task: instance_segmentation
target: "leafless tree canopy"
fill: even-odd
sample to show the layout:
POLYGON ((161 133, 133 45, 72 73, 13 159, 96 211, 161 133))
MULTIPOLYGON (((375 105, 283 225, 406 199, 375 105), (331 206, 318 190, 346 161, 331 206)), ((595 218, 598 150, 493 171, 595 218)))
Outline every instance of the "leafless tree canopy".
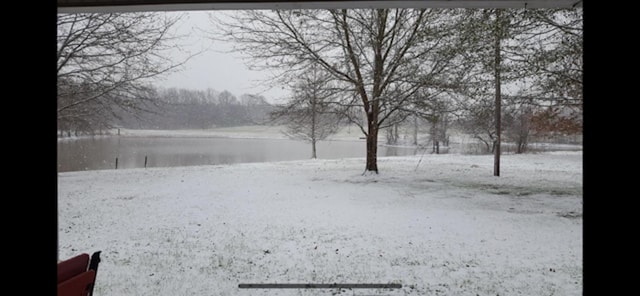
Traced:
POLYGON ((154 93, 147 85, 151 80, 176 68, 182 62, 172 62, 166 51, 177 45, 171 44, 170 28, 175 24, 178 18, 159 13, 91 13, 89 14, 59 14, 57 18, 57 36, 58 121, 61 129, 92 129, 108 127, 110 118, 116 115, 115 108, 130 111, 145 109, 145 104, 152 102, 154 93))
POLYGON ((367 138, 367 170, 377 172, 376 156, 378 131, 403 121, 410 116, 433 117, 436 113, 458 111, 458 115, 469 114, 494 114, 488 118, 496 128, 485 132, 497 142, 499 156, 501 102, 504 97, 514 102, 519 97, 528 104, 544 102, 574 102, 581 104, 582 43, 581 10, 504 10, 357 9, 344 10, 243 11, 224 18, 212 18, 215 26, 212 38, 236 42, 236 49, 253 58, 252 66, 258 69, 276 70, 278 74, 273 80, 284 83, 291 81, 310 65, 318 65, 340 83, 341 94, 334 102, 351 122, 358 124, 367 138), (449 101, 443 111, 441 101, 449 101), (486 107, 491 108, 492 112, 479 111, 486 107))
POLYGON ((531 125, 529 121, 533 118, 532 106, 582 105, 582 50, 581 11, 572 9, 556 10, 527 10, 523 9, 505 10, 464 10, 465 19, 458 34, 468 36, 464 61, 470 65, 461 94, 465 99, 460 101, 466 111, 465 119, 461 121, 465 130, 481 141, 495 153, 494 175, 499 176, 500 154, 502 127, 507 131, 507 138, 517 143, 517 153, 526 150, 531 125), (506 112, 506 121, 502 123, 501 116, 506 112))
POLYGON ((286 128, 284 132, 289 138, 303 140, 311 143, 312 149, 311 158, 317 158, 317 152, 316 143, 325 139, 331 135, 336 133, 341 125, 343 114, 342 110, 334 108, 337 107, 332 104, 332 99, 338 94, 332 86, 332 80, 330 75, 317 67, 312 67, 295 81, 293 97, 285 104, 279 106, 271 113, 272 119, 283 122, 286 128))
POLYGON ((581 9, 563 9, 546 11, 537 10, 529 16, 540 25, 540 29, 533 35, 538 38, 537 44, 533 44, 527 59, 527 65, 536 75, 533 91, 540 97, 545 98, 547 102, 551 101, 557 105, 570 106, 581 110, 583 102, 583 14, 581 9))
POLYGON ((236 13, 231 17, 214 19, 217 35, 212 37, 236 42, 237 49, 256 59, 254 67, 276 69, 281 73, 276 79, 289 82, 310 64, 318 65, 342 84, 343 94, 335 103, 348 110, 345 114, 362 115, 366 119, 360 127, 367 138, 367 171, 378 171, 376 158, 378 129, 394 124, 393 119, 406 119, 392 115, 418 98, 416 94, 419 89, 432 89, 434 94, 457 83, 460 72, 453 62, 458 53, 456 45, 457 38, 451 29, 455 24, 455 15, 446 10, 404 9, 378 9, 374 10, 300 10, 278 11, 245 11, 236 13), (353 112, 352 108, 358 108, 360 112, 353 112))

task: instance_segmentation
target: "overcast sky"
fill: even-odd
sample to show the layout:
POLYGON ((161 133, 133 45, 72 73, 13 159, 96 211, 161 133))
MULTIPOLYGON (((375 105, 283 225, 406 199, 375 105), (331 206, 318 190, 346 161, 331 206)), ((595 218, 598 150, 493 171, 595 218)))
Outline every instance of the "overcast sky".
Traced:
MULTIPOLYGON (((178 12, 184 15, 177 27, 177 33, 189 36, 185 41, 187 45, 185 49, 193 53, 204 51, 198 55, 192 58, 186 63, 181 71, 167 76, 165 80, 159 81, 156 85, 162 87, 168 87, 184 88, 196 90, 204 90, 210 88, 220 91, 227 90, 237 96, 247 93, 264 95, 270 102, 278 101, 278 99, 287 95, 287 91, 283 90, 280 86, 265 86, 261 81, 268 77, 268 73, 263 73, 249 70, 245 63, 247 62, 240 53, 224 53, 231 49, 231 45, 206 38, 206 34, 201 31, 211 27, 208 14, 220 12, 202 11, 178 12)), ((175 58, 179 59, 188 55, 176 52, 175 58)))

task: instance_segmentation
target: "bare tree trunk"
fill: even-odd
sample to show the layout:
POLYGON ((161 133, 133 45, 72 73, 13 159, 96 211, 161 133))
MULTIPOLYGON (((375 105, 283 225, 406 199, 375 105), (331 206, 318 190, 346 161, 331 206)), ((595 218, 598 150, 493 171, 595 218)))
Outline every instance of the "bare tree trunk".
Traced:
POLYGON ((366 171, 373 171, 377 174, 378 173, 377 160, 377 152, 378 130, 378 104, 376 100, 370 103, 369 110, 367 117, 368 127, 367 138, 366 167, 366 171))
POLYGON ((314 139, 312 139, 312 159, 316 159, 317 158, 316 147, 316 140, 314 139))
POLYGON ((312 154, 312 158, 315 159, 317 158, 316 151, 316 142, 317 138, 316 134, 317 116, 317 109, 316 111, 317 103, 317 97, 316 90, 315 88, 311 91, 313 91, 313 96, 311 100, 312 112, 311 117, 312 115, 311 130, 312 154))
POLYGON ((387 140, 387 144, 391 145, 395 145, 398 143, 399 137, 398 124, 395 124, 390 127, 386 129, 387 140))
POLYGON ((394 128, 393 126, 394 132, 394 144, 398 144, 397 143, 400 137, 399 136, 399 124, 394 124, 394 128))
POLYGON ((500 27, 500 15, 501 11, 498 9, 496 12, 496 25, 495 48, 494 47, 495 53, 494 75, 495 79, 495 105, 496 127, 496 138, 494 155, 494 176, 500 176, 501 132, 501 84, 500 65, 501 61, 500 50, 501 44, 500 40, 501 38, 500 27))
POLYGON ((519 140, 516 144, 516 152, 514 153, 519 154, 523 153, 523 143, 519 140))
POLYGON ((438 120, 436 119, 432 119, 434 120, 430 120, 431 125, 430 130, 430 136, 432 144, 432 153, 437 153, 437 147, 439 138, 438 133, 438 128, 437 123, 438 125, 438 120))
POLYGON ((378 173, 377 162, 377 149, 378 129, 377 124, 373 122, 369 121, 369 127, 367 137, 366 169, 368 171, 373 171, 377 174, 378 173))
POLYGON ((519 154, 525 153, 527 149, 528 143, 528 135, 526 134, 521 134, 518 138, 517 144, 517 148, 516 153, 519 154))
POLYGON ((442 118, 442 127, 440 130, 440 138, 442 141, 443 145, 448 147, 449 145, 449 136, 447 135, 448 123, 448 117, 445 115, 443 115, 442 118))
POLYGON ((414 116, 414 122, 413 139, 413 145, 418 145, 418 117, 416 116, 414 116))

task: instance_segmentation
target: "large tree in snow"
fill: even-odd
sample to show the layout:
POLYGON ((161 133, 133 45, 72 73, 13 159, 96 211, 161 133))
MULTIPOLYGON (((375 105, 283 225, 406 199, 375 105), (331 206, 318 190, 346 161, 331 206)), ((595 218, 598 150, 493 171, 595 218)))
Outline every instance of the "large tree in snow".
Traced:
POLYGON ((452 61, 460 48, 451 43, 456 39, 452 30, 455 16, 449 10, 431 9, 360 9, 354 10, 332 9, 328 10, 303 10, 269 11, 254 10, 237 12, 232 16, 213 18, 213 22, 216 27, 213 38, 236 42, 236 49, 253 58, 252 68, 277 70, 276 80, 283 82, 291 81, 311 65, 316 65, 329 74, 343 89, 342 96, 334 104, 343 108, 346 113, 358 118, 364 117, 365 121, 354 120, 366 137, 366 163, 365 172, 378 172, 377 159, 378 134, 380 129, 393 125, 408 116, 393 116, 397 112, 410 105, 412 101, 420 98, 416 94, 418 90, 446 88, 456 83, 455 68, 452 61))

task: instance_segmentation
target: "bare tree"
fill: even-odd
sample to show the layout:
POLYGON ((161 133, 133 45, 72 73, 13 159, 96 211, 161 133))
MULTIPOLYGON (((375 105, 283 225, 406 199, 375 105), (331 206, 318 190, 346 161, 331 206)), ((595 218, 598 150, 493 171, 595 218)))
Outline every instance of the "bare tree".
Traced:
MULTIPOLYGON (((421 99, 416 101, 413 106, 414 110, 413 113, 416 118, 421 118, 430 124, 429 130, 430 140, 432 143, 432 152, 439 153, 440 144, 448 146, 448 137, 447 132, 449 125, 451 114, 457 112, 459 107, 453 95, 449 93, 439 93, 435 95, 431 95, 427 92, 421 92, 418 93, 423 97, 421 99)), ((414 142, 417 142, 417 121, 415 121, 415 138, 414 142)))
POLYGON ((576 9, 532 10, 525 16, 537 25, 537 29, 521 35, 519 41, 525 45, 520 57, 523 62, 523 66, 528 68, 530 75, 531 85, 527 93, 529 97, 533 97, 537 101, 546 105, 559 105, 571 107, 577 110, 582 110, 583 90, 583 16, 581 7, 576 9))
POLYGON ((340 100, 336 102, 353 123, 358 124, 366 137, 366 171, 378 173, 377 160, 378 131, 406 119, 411 113, 396 117, 391 116, 416 98, 415 93, 422 88, 445 88, 456 83, 457 78, 452 75, 453 66, 451 62, 458 52, 452 41, 456 39, 451 30, 454 23, 449 10, 402 9, 349 10, 330 10, 244 11, 229 17, 213 19, 218 35, 212 37, 235 42, 236 48, 254 59, 253 67, 280 70, 279 75, 273 78, 278 81, 289 81, 311 64, 317 64, 341 83, 344 90, 340 100))
POLYGON ((386 132, 386 143, 389 145, 393 145, 397 144, 400 137, 399 130, 399 123, 397 123, 389 127, 387 127, 386 132))
POLYGON ((133 113, 145 109, 146 104, 154 102, 156 94, 149 84, 151 80, 175 69, 184 62, 172 62, 166 52, 176 46, 169 42, 177 37, 170 37, 170 30, 179 17, 171 17, 163 13, 83 13, 81 14, 57 14, 57 60, 58 98, 57 116, 60 127, 84 126, 88 129, 110 126, 109 119, 117 116, 117 109, 133 113))
POLYGON ((503 107, 502 102, 506 97, 518 109, 512 109, 509 120, 506 124, 511 138, 517 142, 520 150, 526 149, 532 105, 545 106, 560 104, 582 106, 582 15, 580 9, 542 10, 495 10, 467 10, 467 27, 463 32, 470 36, 468 60, 478 65, 472 72, 470 83, 473 102, 485 103, 488 96, 493 96, 495 115, 491 121, 495 124, 494 130, 488 133, 494 142, 494 176, 500 176, 500 154, 502 129, 505 124, 502 120, 503 107), (493 84, 492 89, 488 86, 493 84))
POLYGON ((475 115, 483 114, 483 116, 476 116, 475 120, 483 118, 487 119, 485 111, 487 99, 493 96, 493 105, 494 115, 492 121, 495 126, 493 131, 486 131, 493 141, 494 163, 494 176, 500 176, 500 166, 502 125, 502 105, 503 97, 515 94, 516 89, 519 88, 516 81, 522 81, 531 74, 531 70, 522 60, 524 46, 521 37, 529 33, 539 31, 540 24, 526 17, 527 10, 481 9, 465 11, 465 25, 461 34, 469 36, 467 46, 467 62, 476 64, 468 76, 466 93, 472 98, 471 102, 477 102, 482 104, 475 115), (505 95, 505 85, 508 91, 505 95))
POLYGON ((484 151, 493 153, 495 150, 496 135, 495 124, 495 115, 494 111, 495 105, 491 98, 487 97, 483 97, 479 99, 470 99, 466 102, 468 105, 463 116, 458 120, 458 124, 475 139, 484 144, 484 151))
POLYGON ((271 113, 272 119, 283 121, 286 127, 285 133, 289 138, 304 140, 310 142, 312 147, 312 151, 311 158, 317 158, 317 150, 316 146, 317 142, 324 140, 329 136, 336 133, 340 126, 341 118, 340 114, 333 109, 330 103, 331 99, 334 94, 330 86, 331 78, 325 71, 324 73, 317 67, 313 67, 298 79, 298 83, 295 86, 292 99, 271 113))
POLYGON ((515 153, 519 154, 527 151, 530 136, 533 130, 532 122, 533 114, 533 107, 529 105, 512 104, 511 106, 507 106, 504 111, 504 130, 506 138, 515 143, 516 148, 515 153))

